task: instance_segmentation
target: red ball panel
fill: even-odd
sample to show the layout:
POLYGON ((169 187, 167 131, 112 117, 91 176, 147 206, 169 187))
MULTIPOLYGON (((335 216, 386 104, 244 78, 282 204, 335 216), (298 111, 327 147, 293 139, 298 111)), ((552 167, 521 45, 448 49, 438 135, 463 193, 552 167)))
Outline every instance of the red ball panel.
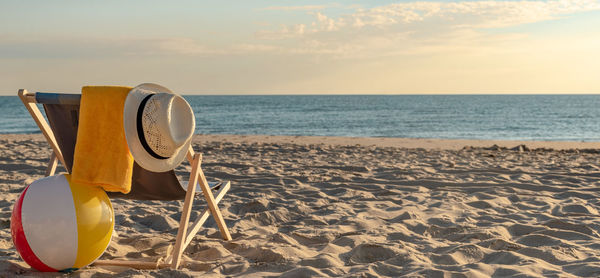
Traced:
POLYGON ((32 267, 40 271, 49 272, 57 272, 58 270, 52 268, 44 264, 34 253, 30 247, 25 236, 22 225, 21 216, 21 212, 23 200, 29 187, 29 185, 21 194, 19 198, 16 203, 11 216, 11 233, 14 244, 18 252, 24 261, 32 267))

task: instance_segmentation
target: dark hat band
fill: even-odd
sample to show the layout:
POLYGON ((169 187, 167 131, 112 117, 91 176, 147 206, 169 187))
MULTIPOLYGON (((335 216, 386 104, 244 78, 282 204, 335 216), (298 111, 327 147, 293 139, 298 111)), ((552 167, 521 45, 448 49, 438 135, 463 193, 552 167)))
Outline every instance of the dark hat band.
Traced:
POLYGON ((144 98, 140 104, 138 108, 137 115, 137 134, 140 142, 144 149, 153 157, 159 159, 168 159, 168 157, 164 157, 159 155, 152 150, 148 144, 145 138, 142 121, 143 117, 143 111, 147 102, 154 94, 150 94, 144 98))

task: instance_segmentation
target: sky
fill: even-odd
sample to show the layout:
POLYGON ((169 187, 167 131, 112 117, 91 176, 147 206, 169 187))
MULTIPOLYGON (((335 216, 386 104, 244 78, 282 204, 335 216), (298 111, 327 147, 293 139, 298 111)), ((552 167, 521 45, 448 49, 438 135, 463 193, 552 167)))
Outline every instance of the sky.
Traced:
POLYGON ((15 95, 19 87, 34 91, 78 93, 83 85, 136 85, 147 82, 157 83, 183 94, 397 94, 600 93, 600 0, 518 1, 399 1, 365 0, 328 2, 320 1, 247 0, 233 1, 61 1, 0 1, 0 95, 15 95))

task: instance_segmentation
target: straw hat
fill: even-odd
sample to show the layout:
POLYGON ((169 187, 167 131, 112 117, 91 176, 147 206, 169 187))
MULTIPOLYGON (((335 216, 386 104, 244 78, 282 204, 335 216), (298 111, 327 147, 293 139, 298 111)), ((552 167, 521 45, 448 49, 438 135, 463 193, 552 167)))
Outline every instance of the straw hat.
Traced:
POLYGON ((124 129, 127 143, 134 159, 141 167, 154 172, 165 172, 173 169, 183 161, 190 146, 195 127, 195 120, 193 112, 190 106, 184 98, 159 85, 150 83, 144 83, 132 89, 127 96, 124 107, 124 129))

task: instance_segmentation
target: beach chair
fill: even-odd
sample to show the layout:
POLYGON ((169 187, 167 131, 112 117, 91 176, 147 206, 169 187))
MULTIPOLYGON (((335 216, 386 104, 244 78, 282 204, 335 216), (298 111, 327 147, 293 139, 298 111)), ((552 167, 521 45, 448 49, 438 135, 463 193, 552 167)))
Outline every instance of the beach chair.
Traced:
MULTIPOLYGON (((182 262, 182 254, 211 213, 224 240, 231 240, 231 236, 217 204, 224 196, 230 188, 230 181, 219 183, 213 187, 217 192, 214 196, 201 167, 202 154, 195 153, 191 146, 186 157, 191 165, 190 175, 186 191, 180 183, 173 170, 167 172, 159 173, 148 171, 134 163, 131 192, 127 194, 108 192, 110 198, 124 198, 140 200, 185 200, 174 247, 170 248, 165 255, 155 262, 120 260, 97 260, 94 265, 103 265, 122 266, 142 269, 165 268, 178 268, 182 262), (207 203, 208 208, 198 216, 195 222, 190 225, 190 216, 197 184, 200 188, 207 203)), ((52 149, 50 160, 45 173, 46 176, 53 175, 59 161, 67 172, 71 172, 77 132, 80 98, 81 94, 33 93, 20 89, 18 94, 23 103, 42 132, 52 149), (36 104, 42 104, 46 114, 45 118, 36 104)))

